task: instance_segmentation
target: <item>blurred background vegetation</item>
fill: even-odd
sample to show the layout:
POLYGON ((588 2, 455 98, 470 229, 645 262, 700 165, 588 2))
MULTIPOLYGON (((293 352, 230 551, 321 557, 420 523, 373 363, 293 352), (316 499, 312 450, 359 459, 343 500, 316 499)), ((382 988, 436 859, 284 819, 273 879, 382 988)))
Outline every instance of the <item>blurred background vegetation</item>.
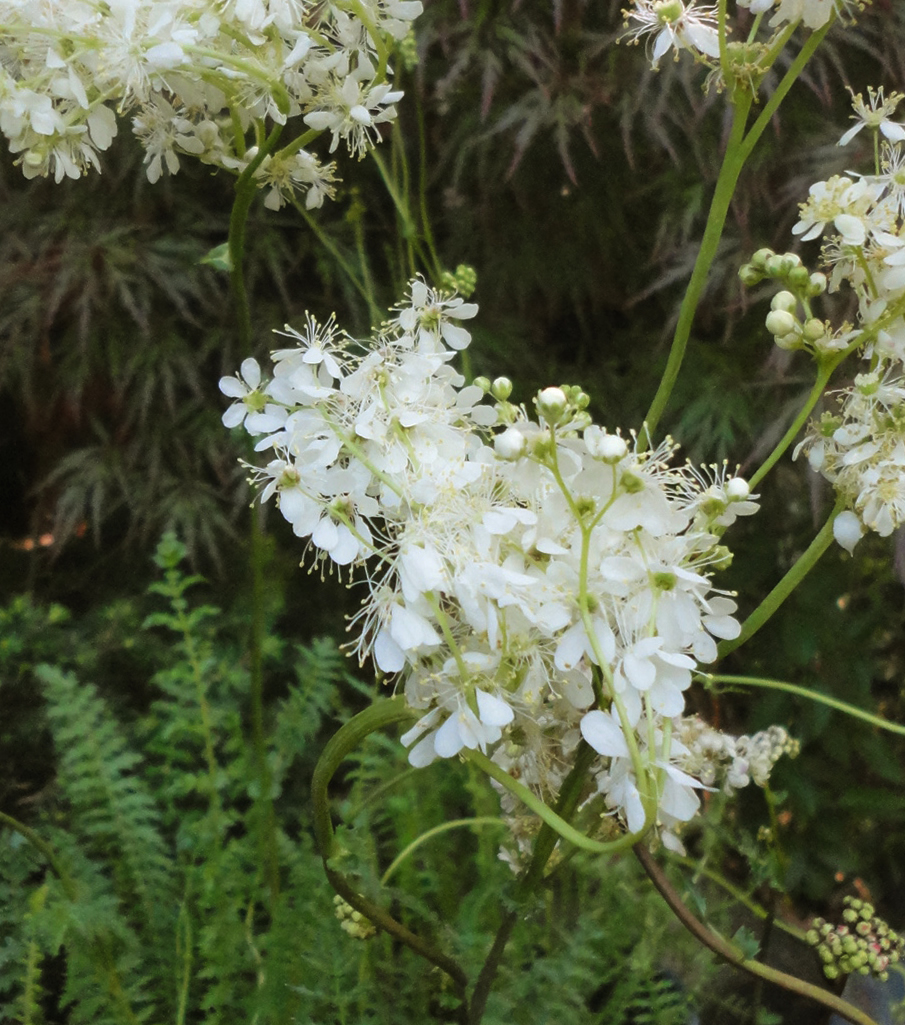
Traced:
MULTIPOLYGON (((178 176, 148 185, 139 148, 124 126, 101 175, 63 183, 26 182, 8 156, 0 162, 0 465, 6 484, 0 511, 0 808, 28 823, 63 822, 74 806, 52 743, 54 695, 38 681, 37 664, 81 668, 135 745, 144 745, 164 655, 161 639, 142 631, 142 594, 157 572, 150 557, 165 530, 179 535, 193 569, 206 578, 234 639, 248 631, 250 599, 243 441, 222 428, 218 379, 240 363, 225 275, 198 261, 226 237, 233 182, 185 160, 178 176)), ((579 383, 592 395, 594 417, 609 427, 638 428, 656 386, 706 213, 727 126, 725 106, 688 60, 650 70, 641 48, 614 44, 622 28, 620 4, 611 0, 433 0, 416 24, 419 62, 405 73, 399 124, 379 148, 384 168, 408 197, 415 232, 425 232, 424 211, 444 267, 468 262, 479 272, 470 372, 512 376, 519 402, 547 384, 579 383)), ((787 251, 799 203, 813 181, 863 166, 857 147, 835 147, 851 113, 845 86, 905 88, 905 4, 876 0, 854 27, 836 28, 784 105, 742 177, 677 390, 663 423, 693 460, 754 467, 785 429, 812 383, 807 359, 772 348, 763 326, 767 295, 740 287, 736 269, 761 245, 787 251)), ((802 741, 802 756, 778 767, 770 800, 752 791, 690 833, 689 851, 793 922, 837 910, 845 893, 869 894, 894 925, 905 925, 905 745, 817 706, 759 692, 692 697, 701 714, 740 734, 782 722, 802 741), (773 824, 772 840, 758 840, 759 827, 773 824)), ((722 668, 810 685, 901 722, 905 720, 905 541, 870 536, 851 559, 834 548, 774 621, 722 668)), ((351 333, 367 331, 371 314, 358 286, 368 284, 383 309, 395 302, 410 274, 403 238, 413 229, 390 201, 376 162, 342 163, 338 201, 308 216, 253 207, 248 265, 258 357, 266 357, 275 327, 333 313, 351 333)), ((737 557, 720 585, 737 590, 742 614, 749 612, 808 543, 832 504, 822 482, 803 465, 786 460, 764 481, 761 514, 735 527, 728 540, 737 557)), ((328 635, 339 641, 357 599, 335 580, 313 579, 297 568, 302 552, 284 523, 268 518, 268 709, 274 725, 292 694, 286 652, 328 635)), ((582 950, 615 949, 606 925, 618 888, 641 888, 637 873, 622 867, 604 885, 599 868, 576 859, 576 875, 544 922, 570 922, 571 934, 527 937, 512 963, 560 946, 545 970, 551 980, 582 950), (603 888, 598 912, 581 925, 579 897, 603 888)), ((456 803, 477 784, 432 770, 433 810, 422 809, 423 779, 410 777, 393 792, 398 807, 371 855, 375 864, 432 824, 468 811, 456 803)), ((363 705, 363 684, 338 668, 285 795, 281 814, 306 821, 305 779, 335 720, 363 705)), ((683 1020, 671 1004, 660 1018, 637 1018, 606 967, 595 990, 587 965, 568 1021, 683 1020)), ((433 861, 408 899, 438 916, 460 904, 466 881, 446 877, 472 854, 433 861)), ((656 956, 642 929, 624 939, 652 993, 679 966, 690 983, 712 971, 656 956)), ((530 1015, 540 999, 513 967, 499 1021, 554 1021, 530 1015)), ((441 996, 413 993, 392 1021, 445 1020, 441 996)), ((714 1022, 755 1020, 725 987, 714 1022)), ((322 1002, 305 1012, 317 1023, 384 1019, 331 1010, 322 1002)), ((496 886, 492 837, 482 835, 487 889, 496 886)), ((36 867, 9 869, 10 894, 36 867)), ((823 315, 844 317, 846 296, 834 296, 823 315)), ((245 711, 239 689, 224 702, 240 720, 245 711)), ((472 798, 472 813, 487 813, 487 789, 472 798)), ((325 928, 337 932, 323 883, 325 928)), ((67 1020, 48 997, 47 1021, 67 1020)), ((476 944, 483 925, 462 926, 476 944)), ((813 265, 816 242, 800 252, 813 265)))

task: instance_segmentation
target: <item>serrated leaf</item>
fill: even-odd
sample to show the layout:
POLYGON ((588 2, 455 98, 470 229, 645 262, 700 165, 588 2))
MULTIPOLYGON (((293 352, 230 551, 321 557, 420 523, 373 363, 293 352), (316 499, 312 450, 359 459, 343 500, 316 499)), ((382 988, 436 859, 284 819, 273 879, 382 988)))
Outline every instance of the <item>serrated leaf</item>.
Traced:
POLYGON ((732 937, 732 941, 736 947, 738 947, 746 959, 753 959, 757 954, 760 948, 760 944, 757 938, 747 926, 741 926, 732 937))

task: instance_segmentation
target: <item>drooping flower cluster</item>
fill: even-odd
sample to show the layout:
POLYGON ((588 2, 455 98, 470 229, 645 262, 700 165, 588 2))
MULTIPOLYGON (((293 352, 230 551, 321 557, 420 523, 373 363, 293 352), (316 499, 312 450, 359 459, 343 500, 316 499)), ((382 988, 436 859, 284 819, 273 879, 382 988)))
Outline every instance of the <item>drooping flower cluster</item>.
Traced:
POLYGON ((403 739, 413 765, 422 766, 468 749, 485 752, 546 800, 554 797, 581 737, 598 752, 597 786, 607 805, 632 834, 689 820, 698 808, 699 780, 682 768, 693 750, 683 743, 680 723, 696 663, 715 659, 717 639, 739 635, 732 598, 713 591, 709 574, 730 560, 720 536, 736 519, 757 510, 744 481, 717 467, 704 470, 674 464, 671 441, 652 451, 590 422, 587 396, 572 387, 547 388, 537 396, 535 418, 508 401, 512 385, 504 379, 467 384, 449 362, 471 339, 464 325, 477 307, 415 281, 406 302, 368 345, 355 347, 334 325, 309 320, 305 332, 285 331, 293 346, 274 352, 274 376, 266 384, 252 359, 220 387, 236 401, 223 417, 229 427, 244 423, 270 461, 255 473, 264 500, 274 496, 282 514, 320 559, 366 572, 369 593, 354 621, 356 651, 386 674, 400 674, 400 686, 419 720, 403 739))
POLYGON ((781 278, 787 287, 775 296, 766 326, 783 349, 807 349, 823 360, 859 348, 870 365, 838 397, 838 410, 828 411, 810 424, 806 438, 797 451, 805 450, 811 466, 832 482, 849 507, 834 522, 837 541, 851 551, 866 529, 887 536, 905 521, 905 223, 905 128, 891 119, 903 95, 870 90, 867 103, 860 95, 852 96, 856 123, 842 138, 841 143, 851 142, 863 128, 875 136, 876 165, 873 174, 836 176, 812 186, 793 232, 806 241, 824 236, 823 256, 828 274, 809 274, 797 256, 760 252, 742 272, 747 284, 768 277, 781 278), (828 287, 831 292, 847 286, 857 298, 858 322, 835 329, 812 314, 809 301, 828 287))
POLYGON ((266 157, 254 171, 260 187, 268 189, 267 205, 277 209, 293 191, 304 194, 307 207, 319 206, 333 192, 334 164, 323 164, 303 147, 320 132, 331 133, 330 153, 342 142, 357 156, 378 139, 377 126, 395 116, 393 105, 400 96, 390 85, 387 59, 392 40, 402 40, 422 6, 419 0, 366 0, 354 5, 303 0, 0 0, 0 127, 27 178, 51 174, 58 181, 100 168, 99 154, 108 148, 117 132, 117 116, 131 113, 133 129, 146 150, 147 177, 154 183, 164 172, 176 173, 184 155, 239 173, 256 157, 267 126, 302 115, 303 135, 266 157))

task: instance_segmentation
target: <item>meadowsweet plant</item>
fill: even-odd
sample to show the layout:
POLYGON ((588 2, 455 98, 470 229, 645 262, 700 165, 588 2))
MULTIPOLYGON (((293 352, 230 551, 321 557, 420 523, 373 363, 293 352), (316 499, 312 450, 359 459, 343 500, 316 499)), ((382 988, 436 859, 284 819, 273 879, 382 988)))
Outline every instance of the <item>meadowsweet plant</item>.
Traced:
POLYGON ((157 0, 52 0, 48 3, 14 1, 0 4, 0 127, 26 177, 77 178, 91 169, 100 170, 100 154, 109 147, 118 129, 118 119, 126 115, 145 149, 147 177, 152 182, 179 171, 180 158, 191 157, 236 174, 250 168, 257 186, 267 190, 265 205, 277 210, 293 192, 304 195, 307 208, 318 207, 333 193, 336 168, 305 148, 321 134, 330 133, 330 154, 342 143, 357 157, 379 140, 378 125, 393 119, 400 93, 393 90, 388 61, 394 41, 403 39, 421 8, 419 0, 314 4, 299 0, 190 0, 164 3, 157 0), (274 146, 283 126, 292 118, 301 118, 302 132, 278 150, 274 146))
POLYGON ((259 437, 256 447, 277 457, 256 473, 265 499, 275 496, 281 513, 320 559, 364 573, 370 594, 353 623, 355 650, 385 674, 400 674, 399 688, 420 718, 402 740, 415 767, 470 751, 486 755, 548 802, 556 798, 572 753, 581 737, 602 757, 595 771, 595 787, 616 818, 608 832, 624 832, 620 845, 657 831, 668 845, 680 847, 675 828, 696 814, 702 782, 685 771, 711 760, 708 779, 729 775, 737 786, 747 782, 747 764, 724 737, 717 742, 682 712, 694 668, 717 658, 716 638, 737 638, 736 602, 713 590, 709 575, 731 558, 720 538, 735 519, 758 509, 745 482, 718 467, 706 472, 675 463, 675 445, 668 439, 652 450, 590 422, 587 396, 577 386, 541 390, 530 412, 509 402, 512 385, 507 379, 466 383, 449 362, 470 340, 464 325, 477 308, 414 281, 405 305, 360 352, 339 336, 334 326, 309 321, 305 335, 287 332, 296 347, 274 353, 274 378, 265 384, 253 359, 243 365, 243 378, 225 378, 220 386, 238 399, 224 417, 259 437))
MULTIPOLYGON (((473 271, 415 267, 404 296, 366 339, 350 337, 334 318, 283 329, 269 369, 250 356, 219 387, 232 401, 222 421, 249 434, 258 459, 246 463, 260 495, 252 539, 266 503, 275 505, 316 565, 346 577, 362 594, 361 608, 348 624, 351 651, 386 682, 390 695, 347 722, 329 742, 314 774, 315 828, 344 931, 363 939, 382 929, 444 971, 456 992, 460 1022, 479 1025, 509 938, 528 902, 574 848, 605 855, 633 850, 667 903, 702 943, 747 972, 814 999, 860 1025, 872 1019, 836 995, 770 968, 742 943, 724 939, 689 911, 653 855, 662 847, 680 855, 707 793, 767 785, 777 759, 798 753, 798 744, 780 724, 752 736, 732 736, 696 716, 687 701, 692 684, 757 686, 793 691, 900 734, 905 728, 782 681, 720 673, 715 663, 740 647, 769 620, 835 539, 850 551, 865 529, 888 535, 905 518, 905 231, 905 129, 896 119, 899 93, 854 96, 855 121, 841 143, 873 133, 874 168, 814 184, 793 233, 802 243, 826 237, 820 269, 811 271, 798 254, 758 250, 740 272, 744 286, 776 282, 765 331, 784 350, 802 350, 816 365, 814 386, 793 424, 760 466, 745 478, 727 465, 690 465, 658 427, 673 392, 739 176, 763 131, 828 31, 857 12, 841 0, 720 0, 713 8, 679 0, 638 0, 625 13, 625 39, 646 45, 654 68, 668 56, 700 64, 702 87, 721 93, 731 113, 723 162, 661 381, 643 420, 627 429, 595 422, 582 386, 555 382, 526 398, 507 377, 469 379, 455 362, 471 343, 473 271), (518 876, 501 908, 499 930, 475 979, 455 959, 393 916, 347 874, 330 813, 328 784, 345 757, 370 733, 398 722, 411 767, 461 758, 493 780, 510 833, 500 853, 518 876), (798 446, 838 490, 833 512, 813 542, 751 614, 743 616, 719 577, 732 561, 733 525, 757 512, 762 481, 792 445, 848 356, 864 357, 868 366, 798 446), (821 315, 821 296, 843 288, 855 293, 857 322, 834 324, 821 315)), ((335 173, 305 149, 320 133, 359 156, 375 144, 402 95, 390 85, 390 49, 407 35, 421 4, 380 0, 91 4, 7 4, 0 18, 4 51, 0 122, 26 175, 77 176, 98 163, 122 113, 131 112, 152 181, 191 155, 239 176, 227 250, 242 340, 249 351, 254 328, 242 276, 244 223, 258 187, 272 209, 300 190, 310 208, 330 195, 335 173), (295 116, 306 126, 290 145, 276 149, 282 128, 295 116)), ((261 634, 257 632, 251 678, 253 757, 262 830, 272 820, 271 777, 261 735, 261 634)), ((272 910, 279 906, 280 876, 275 832, 261 846, 272 910)), ((881 936, 868 915, 865 935, 881 936)))

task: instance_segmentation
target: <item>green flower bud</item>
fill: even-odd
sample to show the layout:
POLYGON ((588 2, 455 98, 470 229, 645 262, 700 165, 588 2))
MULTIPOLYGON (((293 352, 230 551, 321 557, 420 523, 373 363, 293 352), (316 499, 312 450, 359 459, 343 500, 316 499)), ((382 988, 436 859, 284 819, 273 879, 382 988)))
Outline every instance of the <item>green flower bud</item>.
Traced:
POLYGON ((792 314, 796 311, 798 304, 797 298, 790 291, 784 290, 776 294, 771 301, 771 311, 782 310, 792 314))
POLYGON ((745 264, 739 270, 738 275, 740 280, 745 287, 752 287, 761 282, 764 278, 763 272, 755 268, 753 264, 745 264))
POLYGON ((768 314, 765 323, 768 331, 773 335, 777 337, 782 337, 794 332, 797 325, 797 320, 790 312, 780 309, 775 309, 768 314))
POLYGON ((510 379, 501 376, 495 379, 490 387, 491 395, 499 401, 504 401, 508 399, 512 392, 513 388, 513 384, 510 379))
POLYGON ((809 281, 810 275, 806 267, 796 266, 789 271, 786 278, 790 286, 797 290, 801 290, 807 288, 809 281))
POLYGON ((768 276, 773 277, 783 277, 785 272, 784 269, 785 265, 783 257, 775 254, 766 259, 765 269, 768 276))
POLYGON ((475 377, 472 383, 479 388, 486 394, 491 391, 491 381, 485 376, 475 377))
POLYGON ((564 417, 568 404, 568 398, 562 388, 549 387, 539 392, 535 401, 539 415, 549 423, 555 425, 564 417))
POLYGON ((812 318, 805 322, 803 329, 804 337, 810 341, 815 342, 824 337, 827 333, 826 324, 817 318, 812 318))
POLYGON ((773 250, 769 248, 762 248, 754 253, 751 260, 751 265, 758 270, 765 272, 767 261, 775 255, 773 250))
POLYGON ((454 276, 457 290, 461 296, 467 299, 474 293, 477 282, 477 273, 474 267, 464 264, 459 264, 456 268, 454 276))
POLYGON ((827 288, 827 280, 825 275, 820 272, 816 272, 810 275, 808 292, 810 297, 815 297, 823 294, 827 288))

